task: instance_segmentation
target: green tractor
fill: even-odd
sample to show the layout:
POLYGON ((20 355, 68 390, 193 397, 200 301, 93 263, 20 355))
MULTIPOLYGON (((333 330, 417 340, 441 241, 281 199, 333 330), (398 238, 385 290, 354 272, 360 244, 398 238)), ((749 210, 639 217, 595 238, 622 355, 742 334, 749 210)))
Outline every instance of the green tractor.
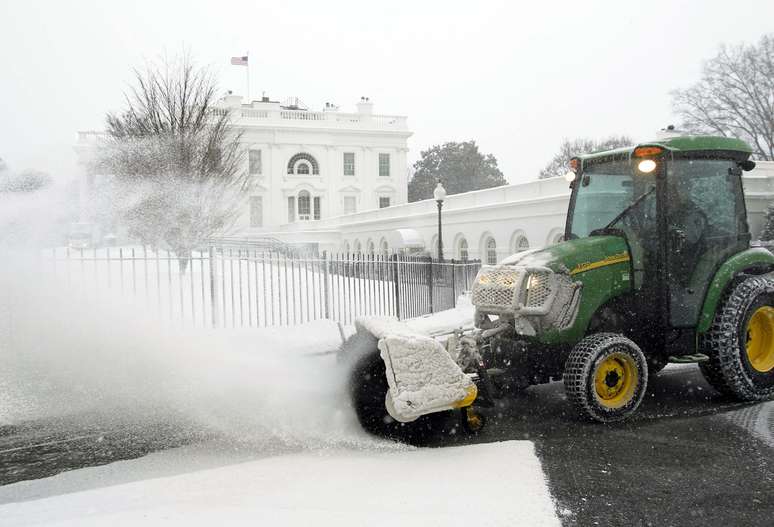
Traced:
POLYGON ((697 363, 709 383, 718 391, 746 402, 774 397, 774 277, 774 256, 764 248, 751 248, 741 175, 755 166, 747 143, 728 137, 679 137, 574 158, 568 176, 572 190, 563 243, 514 255, 495 265, 481 268, 470 294, 475 310, 474 329, 429 336, 409 323, 370 319, 358 321, 356 334, 343 344, 342 354, 356 358, 351 377, 352 400, 362 426, 372 432, 401 439, 435 430, 448 410, 462 409, 463 423, 473 431, 482 425, 477 406, 492 405, 495 400, 537 384, 563 379, 567 397, 582 416, 601 422, 621 421, 632 415, 643 400, 650 377, 670 363, 697 363))

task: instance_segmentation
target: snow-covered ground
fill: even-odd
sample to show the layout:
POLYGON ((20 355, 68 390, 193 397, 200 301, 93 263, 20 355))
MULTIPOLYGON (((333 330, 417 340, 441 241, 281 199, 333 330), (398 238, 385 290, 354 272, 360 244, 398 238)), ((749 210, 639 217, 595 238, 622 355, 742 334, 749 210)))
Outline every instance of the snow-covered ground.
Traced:
MULTIPOLYGON (((0 525, 211 525, 215 524, 296 525, 557 525, 554 507, 531 441, 516 441, 438 449, 417 449, 367 436, 358 425, 347 396, 345 373, 331 352, 342 342, 338 326, 327 320, 298 326, 231 330, 175 330, 135 316, 135 312, 117 301, 83 302, 48 283, 22 279, 4 282, 4 290, 17 296, 16 306, 0 336, 0 426, 33 420, 43 423, 91 412, 107 417, 130 406, 138 416, 148 415, 150 424, 164 415, 182 415, 186 426, 197 426, 216 439, 105 466, 75 470, 44 479, 16 483, 0 487, 0 525)), ((464 301, 458 309, 411 321, 415 329, 428 332, 469 323, 472 311, 464 301)))
POLYGON ((172 464, 182 472, 202 454, 200 447, 154 454, 141 459, 61 474, 52 478, 0 488, 0 497, 12 496, 14 491, 53 493, 50 497, 0 506, 0 517, 4 526, 54 525, 63 526, 185 525, 372 526, 520 526, 559 526, 543 475, 530 441, 508 441, 497 443, 435 449, 404 449, 393 451, 337 449, 305 451, 188 472, 118 484, 110 483, 123 472, 154 473, 159 465, 172 464), (69 493, 67 488, 77 488, 86 479, 95 488, 69 493))

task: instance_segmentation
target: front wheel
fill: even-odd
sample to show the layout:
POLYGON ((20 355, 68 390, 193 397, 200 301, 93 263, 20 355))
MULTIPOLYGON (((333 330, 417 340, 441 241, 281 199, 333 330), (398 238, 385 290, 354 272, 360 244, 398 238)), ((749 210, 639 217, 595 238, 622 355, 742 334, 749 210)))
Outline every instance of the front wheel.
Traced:
POLYGON ((709 356, 710 360, 699 365, 708 382, 720 392, 745 401, 758 401, 774 397, 774 279, 756 276, 745 279, 728 292, 718 307, 709 330, 700 337, 700 345, 702 352, 709 356))
POLYGON ((633 341, 619 334, 611 333, 598 333, 586 337, 573 348, 566 363, 563 379, 568 398, 583 416, 599 422, 611 422, 624 420, 634 413, 642 401, 647 387, 648 367, 643 353, 633 341))

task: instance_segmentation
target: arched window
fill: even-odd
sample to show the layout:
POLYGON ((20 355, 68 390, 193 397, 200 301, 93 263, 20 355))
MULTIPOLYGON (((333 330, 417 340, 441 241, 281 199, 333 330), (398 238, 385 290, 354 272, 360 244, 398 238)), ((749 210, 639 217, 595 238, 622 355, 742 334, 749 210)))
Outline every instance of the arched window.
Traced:
POLYGON ((310 193, 305 190, 301 190, 298 195, 298 214, 299 220, 304 221, 310 220, 311 216, 311 202, 310 193))
POLYGON ((497 265, 497 258, 496 243, 493 237, 489 237, 486 241, 485 246, 485 251, 486 263, 489 265, 497 265))
POLYGON ((360 241, 359 240, 355 240, 354 244, 353 251, 355 254, 358 254, 362 252, 362 246, 360 241))
POLYGON ((316 159, 308 153, 298 153, 292 156, 288 162, 287 169, 287 174, 309 174, 309 166, 311 166, 311 173, 314 175, 319 175, 319 166, 316 159), (303 163, 306 164, 306 171, 302 173, 300 170, 303 163), (304 163, 299 162, 304 161, 304 163))
POLYGON ((387 241, 384 239, 382 239, 380 245, 381 252, 384 256, 389 254, 389 247, 387 241))
POLYGON ((345 241, 343 247, 343 251, 346 255, 347 254, 350 252, 350 245, 348 241, 345 241))
POLYGON ((529 249, 529 242, 525 235, 521 235, 516 238, 515 245, 515 252, 520 252, 529 249))
POLYGON ((298 174, 308 175, 310 171, 309 166, 307 163, 299 163, 297 167, 296 172, 298 174))
POLYGON ((375 253, 375 249, 374 242, 371 240, 369 240, 367 244, 367 254, 372 255, 375 253))
POLYGON ((458 251, 457 249, 459 259, 465 261, 469 259, 468 243, 465 238, 461 238, 458 243, 458 251))

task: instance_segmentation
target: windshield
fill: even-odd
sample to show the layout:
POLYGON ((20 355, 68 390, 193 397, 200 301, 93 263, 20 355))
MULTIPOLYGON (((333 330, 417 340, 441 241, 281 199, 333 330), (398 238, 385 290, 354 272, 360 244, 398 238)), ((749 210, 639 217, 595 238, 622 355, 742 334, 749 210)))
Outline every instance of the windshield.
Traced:
POLYGON ((594 230, 617 226, 616 224, 626 221, 633 214, 650 216, 650 209, 655 202, 652 190, 655 186, 655 174, 644 174, 634 171, 628 157, 594 164, 584 167, 583 175, 578 183, 577 194, 572 212, 570 231, 570 238, 581 238, 589 236, 594 230))

